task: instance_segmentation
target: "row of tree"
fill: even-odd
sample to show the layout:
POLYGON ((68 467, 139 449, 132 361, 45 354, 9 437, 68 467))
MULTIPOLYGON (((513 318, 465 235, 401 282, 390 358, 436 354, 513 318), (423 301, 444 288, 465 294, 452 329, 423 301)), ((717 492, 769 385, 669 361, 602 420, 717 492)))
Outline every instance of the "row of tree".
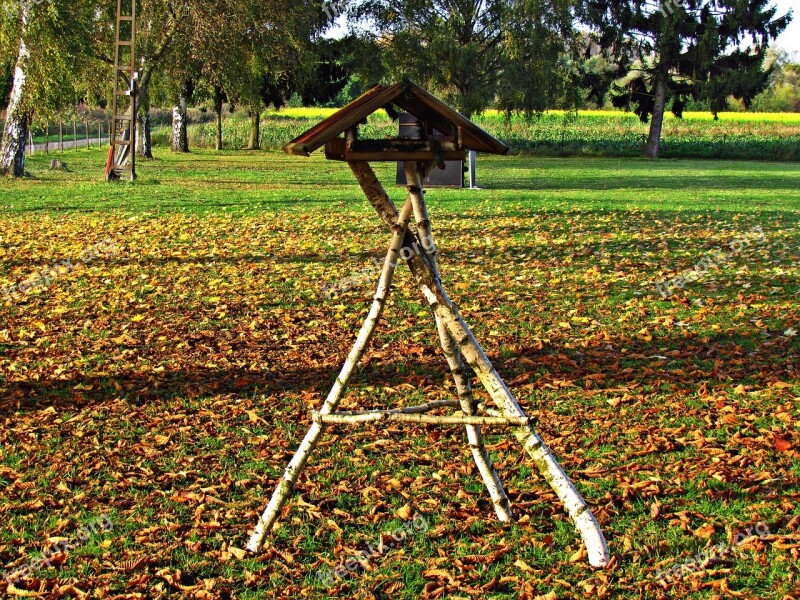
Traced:
MULTIPOLYGON (((217 113, 217 148, 222 146, 222 109, 226 102, 247 108, 252 117, 251 146, 258 147, 260 111, 270 104, 280 108, 295 93, 308 103, 322 103, 338 96, 354 81, 377 82, 409 77, 438 93, 469 117, 493 106, 509 113, 535 114, 549 108, 575 108, 589 97, 601 101, 611 91, 614 104, 631 108, 652 127, 645 154, 656 158, 664 112, 669 109, 679 117, 688 101, 702 102, 715 112, 723 109, 731 96, 748 105, 774 76, 765 64, 768 46, 788 24, 792 15, 778 15, 767 0, 433 0, 338 0, 326 5, 320 0, 137 0, 139 85, 137 153, 151 157, 149 106, 173 105, 174 150, 187 151, 186 112, 189 103, 209 103, 217 113), (323 32, 342 14, 347 16, 348 35, 338 40, 324 39, 323 32)), ((8 108, 0 152, 0 173, 23 175, 26 133, 34 116, 43 120, 81 101, 103 105, 111 94, 116 3, 112 0, 5 0, 0 16, 0 108, 8 108)))

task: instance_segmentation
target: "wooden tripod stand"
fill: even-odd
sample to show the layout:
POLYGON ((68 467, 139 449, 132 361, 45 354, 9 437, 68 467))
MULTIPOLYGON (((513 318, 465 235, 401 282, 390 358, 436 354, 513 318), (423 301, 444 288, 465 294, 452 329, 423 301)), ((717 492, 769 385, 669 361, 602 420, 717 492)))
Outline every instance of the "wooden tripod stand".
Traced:
POLYGON ((281 479, 247 546, 250 552, 259 551, 268 532, 274 524, 326 426, 332 424, 350 424, 384 420, 403 422, 464 425, 472 455, 493 503, 498 519, 505 522, 512 519, 511 507, 498 475, 492 465, 482 437, 481 426, 513 426, 515 435, 559 498, 585 544, 590 565, 603 568, 609 563, 609 551, 600 527, 588 506, 534 429, 533 425, 496 371, 485 353, 443 288, 440 280, 434 243, 422 184, 433 165, 433 161, 408 160, 404 164, 409 193, 399 212, 369 165, 365 160, 349 160, 349 165, 371 204, 393 233, 372 306, 344 365, 321 409, 312 414, 312 424, 281 479), (459 400, 434 402, 421 406, 402 409, 356 412, 335 412, 353 373, 364 353, 386 304, 396 264, 400 258, 407 262, 416 284, 434 314, 441 345, 454 379, 459 400), (474 371, 496 406, 491 410, 477 404, 473 395, 467 366, 474 371), (432 409, 457 406, 462 414, 447 416, 428 415, 432 409))

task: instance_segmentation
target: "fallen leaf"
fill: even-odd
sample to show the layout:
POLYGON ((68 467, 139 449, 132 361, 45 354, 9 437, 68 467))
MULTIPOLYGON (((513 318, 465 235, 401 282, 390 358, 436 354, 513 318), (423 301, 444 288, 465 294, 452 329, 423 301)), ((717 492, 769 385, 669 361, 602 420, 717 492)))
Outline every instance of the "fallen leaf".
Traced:
POLYGON ((716 530, 713 524, 708 523, 701 526, 694 531, 695 535, 703 539, 707 539, 711 538, 714 534, 716 530))

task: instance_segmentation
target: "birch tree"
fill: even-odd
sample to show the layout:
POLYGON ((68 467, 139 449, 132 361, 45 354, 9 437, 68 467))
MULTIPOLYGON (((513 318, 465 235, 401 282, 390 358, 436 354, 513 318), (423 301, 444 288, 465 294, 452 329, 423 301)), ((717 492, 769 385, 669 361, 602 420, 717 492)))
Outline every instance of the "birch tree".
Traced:
POLYGON ((0 174, 16 177, 25 175, 25 152, 29 129, 35 114, 46 119, 65 106, 74 106, 86 93, 84 73, 99 66, 93 61, 89 47, 99 25, 99 4, 80 0, 65 0, 57 2, 24 0, 20 2, 4 0, 0 12, 0 53, 6 56, 15 56, 10 93, 7 104, 7 116, 0 143, 0 174))

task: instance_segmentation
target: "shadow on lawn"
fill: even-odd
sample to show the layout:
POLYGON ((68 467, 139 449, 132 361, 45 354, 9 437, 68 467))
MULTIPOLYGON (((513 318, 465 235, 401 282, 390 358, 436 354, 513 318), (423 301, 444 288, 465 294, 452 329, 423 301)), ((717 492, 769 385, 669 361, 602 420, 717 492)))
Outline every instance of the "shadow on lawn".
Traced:
MULTIPOLYGON (((647 342, 632 338, 612 337, 589 349, 566 350, 557 342, 538 350, 525 345, 515 355, 492 359, 501 375, 526 406, 531 383, 536 391, 557 380, 570 380, 580 389, 588 379, 593 385, 585 390, 592 394, 635 384, 631 389, 664 392, 667 385, 670 394, 695 395, 700 388, 743 383, 762 388, 775 381, 800 383, 800 341, 777 332, 751 330, 735 335, 723 334, 701 339, 686 339, 679 332, 647 342), (753 350, 742 349, 743 339, 755 340, 756 346, 753 350)), ((243 398, 279 395, 286 392, 313 394, 321 404, 352 338, 328 340, 341 350, 322 364, 284 368, 277 372, 253 372, 245 368, 209 370, 196 363, 183 370, 151 374, 128 373, 113 377, 78 376, 68 380, 57 379, 9 383, 1 393, 0 417, 8 417, 19 411, 35 411, 52 406, 59 410, 79 410, 117 397, 138 404, 227 395, 243 398)), ((393 386, 412 377, 421 386, 443 391, 448 370, 437 349, 404 348, 402 342, 391 360, 367 357, 354 378, 353 385, 393 386)), ((305 418, 307 407, 303 407, 296 418, 305 418)), ((399 397, 391 397, 389 404, 399 402, 399 397)), ((495 348, 486 346, 493 355, 495 348)))

